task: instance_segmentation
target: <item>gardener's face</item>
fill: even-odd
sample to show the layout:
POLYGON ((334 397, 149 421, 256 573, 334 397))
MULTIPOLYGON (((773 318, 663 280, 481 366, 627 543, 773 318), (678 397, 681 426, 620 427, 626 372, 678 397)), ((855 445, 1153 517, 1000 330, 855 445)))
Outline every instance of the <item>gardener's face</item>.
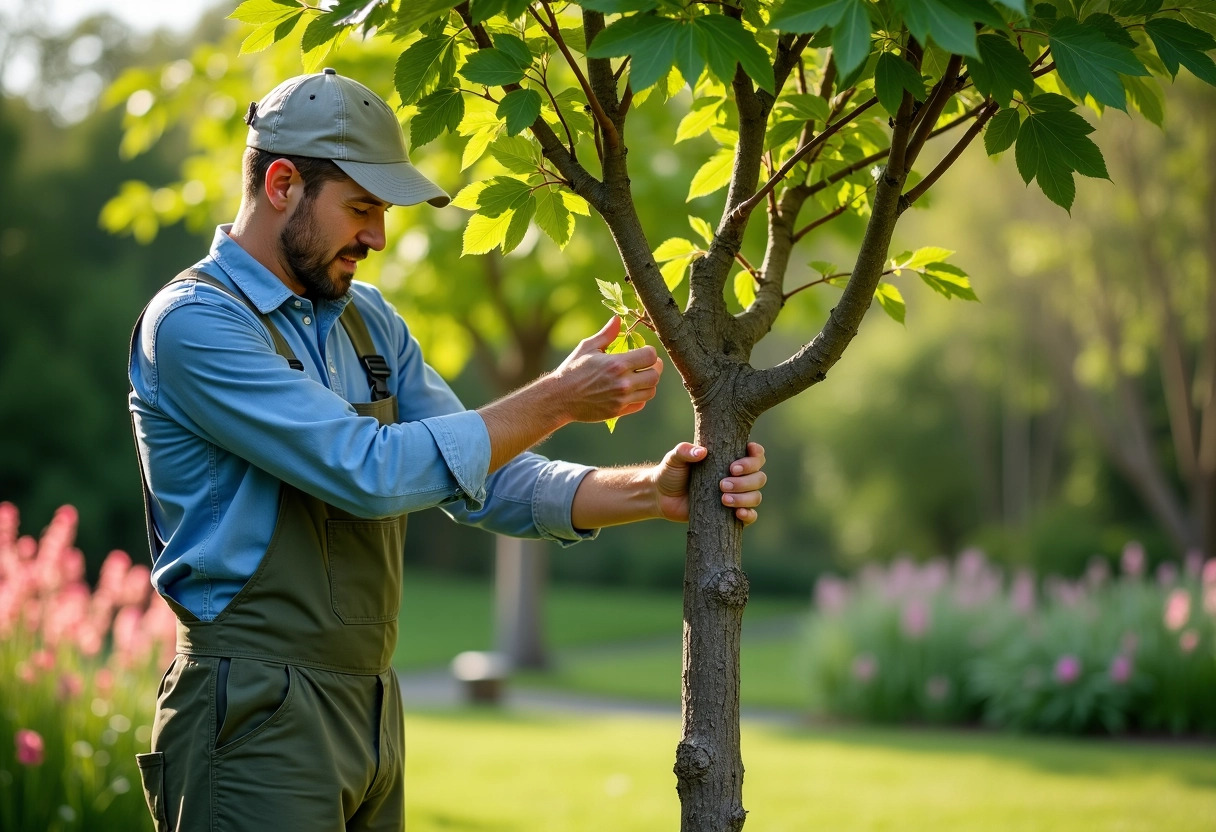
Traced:
POLYGON ((282 230, 279 240, 285 266, 311 299, 335 300, 347 293, 359 262, 372 250, 381 251, 385 246, 384 217, 389 206, 347 177, 343 180, 327 181, 313 195, 306 195, 296 207, 282 230))

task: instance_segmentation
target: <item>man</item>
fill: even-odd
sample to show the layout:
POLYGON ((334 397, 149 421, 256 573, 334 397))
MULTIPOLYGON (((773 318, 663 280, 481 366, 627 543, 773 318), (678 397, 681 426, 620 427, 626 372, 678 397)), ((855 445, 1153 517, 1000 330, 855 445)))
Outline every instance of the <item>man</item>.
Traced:
MULTIPOLYGON (((234 224, 218 228, 209 256, 166 286, 148 305, 132 338, 130 405, 145 484, 155 584, 179 617, 178 652, 161 685, 150 753, 138 755, 145 793, 158 829, 380 830, 403 827, 403 739, 400 691, 390 666, 400 603, 402 542, 407 512, 440 504, 454 519, 502 533, 575 543, 602 526, 650 518, 687 519, 687 469, 705 450, 682 442, 659 465, 605 471, 546 459, 526 450, 568 422, 601 420, 639 411, 654 394, 663 366, 651 346, 608 356, 603 351, 620 329, 617 319, 579 345, 552 373, 492 404, 469 412, 425 362, 406 325, 372 285, 352 282, 360 260, 385 246, 384 215, 391 205, 446 204, 449 197, 408 163, 399 124, 386 104, 366 87, 328 70, 287 80, 249 110, 244 197, 234 224)), ((723 500, 745 524, 753 522, 763 480, 763 449, 753 443, 722 484, 723 500)))

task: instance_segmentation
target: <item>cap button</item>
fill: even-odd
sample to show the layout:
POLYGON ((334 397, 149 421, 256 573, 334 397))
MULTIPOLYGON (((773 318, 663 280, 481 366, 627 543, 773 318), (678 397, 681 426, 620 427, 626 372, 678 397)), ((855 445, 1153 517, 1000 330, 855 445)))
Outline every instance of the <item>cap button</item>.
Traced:
POLYGON ((336 69, 329 67, 323 68, 323 73, 329 75, 337 75, 336 69))

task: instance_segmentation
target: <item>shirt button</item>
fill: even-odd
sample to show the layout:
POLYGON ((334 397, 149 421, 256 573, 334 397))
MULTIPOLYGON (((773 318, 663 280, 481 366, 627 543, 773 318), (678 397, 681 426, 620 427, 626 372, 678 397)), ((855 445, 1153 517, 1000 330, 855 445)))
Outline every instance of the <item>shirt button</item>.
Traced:
POLYGON ((294 301, 294 307, 297 308, 301 308, 302 306, 302 301, 298 300, 294 301))
POLYGON ((311 318, 308 316, 304 316, 303 321, 304 325, 310 325, 311 323, 311 318))

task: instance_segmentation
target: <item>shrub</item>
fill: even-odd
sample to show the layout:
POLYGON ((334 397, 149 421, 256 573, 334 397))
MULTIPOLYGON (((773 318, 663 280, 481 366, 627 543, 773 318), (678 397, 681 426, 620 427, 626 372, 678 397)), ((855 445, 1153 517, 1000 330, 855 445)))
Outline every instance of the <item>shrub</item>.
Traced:
POLYGON ((887 568, 869 567, 852 581, 824 577, 819 581, 807 642, 815 710, 865 720, 970 723, 982 720, 995 726, 1027 730, 1079 732, 1168 731, 1174 733, 1216 733, 1216 566, 1190 554, 1184 568, 1165 562, 1152 582, 1144 576, 1144 552, 1136 543, 1125 547, 1121 577, 1112 578, 1104 560, 1095 559, 1083 579, 1073 582, 1049 577, 1040 583, 1025 571, 1008 580, 976 550, 963 553, 952 566, 940 560, 922 566, 902 558, 887 568))
POLYGON ((148 748, 159 667, 167 664, 174 645, 174 615, 151 589, 149 568, 134 564, 124 552, 114 551, 105 559, 95 590, 84 582, 84 555, 73 546, 78 515, 69 505, 59 509, 39 540, 18 534, 18 511, 11 503, 0 503, 0 740, 0 829, 151 829, 133 755, 148 748))

